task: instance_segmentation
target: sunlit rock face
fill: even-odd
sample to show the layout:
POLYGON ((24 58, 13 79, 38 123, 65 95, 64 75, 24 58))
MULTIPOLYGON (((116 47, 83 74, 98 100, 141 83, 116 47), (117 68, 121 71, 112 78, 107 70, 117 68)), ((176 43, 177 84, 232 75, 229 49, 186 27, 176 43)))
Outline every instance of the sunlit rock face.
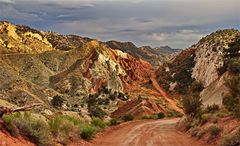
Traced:
POLYGON ((0 39, 0 45, 1 45, 0 49, 0 53, 5 53, 3 54, 12 53, 26 53, 33 54, 45 52, 54 50, 54 49, 51 44, 51 42, 50 44, 45 36, 44 38, 44 33, 30 28, 25 26, 16 26, 7 22, 1 22, 0 25, 0 34, 1 32, 0 39))
POLYGON ((215 32, 203 38, 196 44, 180 53, 169 63, 167 63, 160 67, 157 72, 159 83, 163 85, 165 89, 176 93, 185 94, 189 93, 189 89, 193 82, 198 82, 203 85, 204 88, 200 95, 202 98, 205 104, 222 104, 222 98, 229 92, 225 84, 225 79, 229 78, 229 73, 220 73, 220 69, 224 66, 226 52, 229 48, 229 45, 235 41, 240 35, 240 31, 231 29, 226 29, 215 32))

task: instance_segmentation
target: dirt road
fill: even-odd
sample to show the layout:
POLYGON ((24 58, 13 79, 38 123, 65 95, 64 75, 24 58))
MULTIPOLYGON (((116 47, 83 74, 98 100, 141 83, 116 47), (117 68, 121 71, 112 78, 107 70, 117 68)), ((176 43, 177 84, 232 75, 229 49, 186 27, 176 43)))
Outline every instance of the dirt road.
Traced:
POLYGON ((193 139, 189 136, 180 132, 175 129, 176 121, 177 123, 178 119, 167 119, 165 120, 157 120, 135 121, 123 124, 106 130, 93 141, 93 145, 100 146, 207 146, 205 143, 197 141, 198 140, 193 139))

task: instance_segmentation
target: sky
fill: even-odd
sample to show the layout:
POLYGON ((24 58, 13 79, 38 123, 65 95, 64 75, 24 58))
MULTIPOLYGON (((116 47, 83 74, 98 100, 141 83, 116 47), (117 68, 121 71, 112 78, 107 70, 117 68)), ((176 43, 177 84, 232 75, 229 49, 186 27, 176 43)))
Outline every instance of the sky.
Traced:
POLYGON ((185 48, 189 47, 206 35, 217 30, 231 28, 240 29, 240 0, 0 0, 0 20, 5 20, 15 24, 20 24, 27 25, 34 28, 46 31, 53 31, 65 34, 74 34, 86 37, 94 38, 103 41, 113 40, 124 41, 130 41, 134 43, 138 46, 143 46, 148 45, 154 47, 169 45, 174 48, 185 48))

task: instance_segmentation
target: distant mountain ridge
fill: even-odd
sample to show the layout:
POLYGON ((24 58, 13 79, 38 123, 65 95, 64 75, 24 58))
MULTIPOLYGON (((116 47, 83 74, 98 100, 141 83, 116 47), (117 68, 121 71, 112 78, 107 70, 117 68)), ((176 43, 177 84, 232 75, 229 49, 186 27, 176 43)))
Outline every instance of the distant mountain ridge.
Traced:
POLYGON ((104 43, 109 46, 111 48, 120 50, 124 52, 126 52, 136 57, 140 57, 140 58, 145 60, 149 62, 156 68, 160 65, 168 61, 168 60, 182 50, 178 49, 173 49, 168 46, 158 47, 153 48, 149 46, 146 46, 138 47, 131 42, 121 42, 112 40, 104 43))

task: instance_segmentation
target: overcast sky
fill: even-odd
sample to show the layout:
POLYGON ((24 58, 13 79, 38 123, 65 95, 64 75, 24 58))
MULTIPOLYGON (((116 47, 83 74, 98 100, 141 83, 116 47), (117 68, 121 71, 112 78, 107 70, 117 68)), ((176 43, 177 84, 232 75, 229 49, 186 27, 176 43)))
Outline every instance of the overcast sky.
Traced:
POLYGON ((186 48, 197 42, 203 36, 219 29, 230 28, 240 29, 240 0, 0 0, 0 20, 6 20, 16 24, 24 24, 41 30, 50 31, 54 31, 66 34, 77 34, 83 36, 94 38, 104 41, 110 40, 131 41, 140 46, 144 45, 157 46, 169 45, 175 48, 186 48))

